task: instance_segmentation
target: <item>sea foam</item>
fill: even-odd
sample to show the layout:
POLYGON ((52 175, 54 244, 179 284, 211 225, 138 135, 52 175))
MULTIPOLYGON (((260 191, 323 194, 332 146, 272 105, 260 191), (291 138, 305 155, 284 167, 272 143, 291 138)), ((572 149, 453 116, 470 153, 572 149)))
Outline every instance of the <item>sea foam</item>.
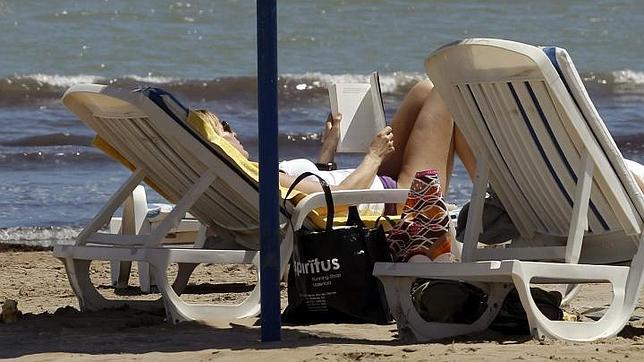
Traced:
POLYGON ((33 246, 51 247, 57 243, 68 244, 72 243, 82 229, 74 227, 55 227, 18 227, 0 228, 0 244, 19 244, 33 246))
POLYGON ((644 84, 644 72, 636 71, 627 69, 613 72, 612 74, 614 78, 614 83, 638 84, 644 84))

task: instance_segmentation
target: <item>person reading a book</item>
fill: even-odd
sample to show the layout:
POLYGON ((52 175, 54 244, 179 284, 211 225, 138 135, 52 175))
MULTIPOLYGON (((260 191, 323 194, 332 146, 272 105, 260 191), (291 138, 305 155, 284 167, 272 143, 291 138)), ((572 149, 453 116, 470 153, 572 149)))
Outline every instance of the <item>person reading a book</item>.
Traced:
MULTIPOLYGON (((339 139, 341 116, 327 118, 321 150, 316 163, 306 159, 285 160, 279 163, 280 172, 279 181, 281 186, 288 188, 299 175, 305 172, 312 172, 325 179, 333 190, 409 188, 416 172, 432 168, 438 171, 442 189, 447 191, 454 162, 454 155, 458 155, 471 179, 473 179, 476 171, 476 162, 475 157, 455 123, 444 102, 434 88, 430 80, 423 80, 414 85, 407 94, 396 112, 390 125, 383 128, 373 139, 361 163, 354 169, 319 170, 317 165, 332 165, 339 139)), ((225 121, 220 122, 213 114, 215 119, 212 123, 216 131, 234 147, 247 157, 248 155, 231 126, 225 121)), ((633 161, 625 160, 640 188, 644 190, 644 166, 633 161)), ((307 193, 320 192, 322 186, 316 181, 303 180, 296 186, 297 190, 307 193)), ((393 205, 388 205, 387 214, 397 213, 393 205)))
MULTIPOLYGON (((279 179, 281 187, 289 187, 300 174, 308 171, 319 175, 327 181, 333 190, 364 189, 409 188, 416 172, 430 168, 437 169, 443 189, 447 189, 453 165, 453 158, 456 153, 461 159, 471 177, 475 171, 475 158, 454 123, 445 105, 429 80, 419 82, 411 88, 398 109, 390 125, 383 128, 373 139, 361 163, 354 169, 319 170, 316 164, 332 165, 338 145, 341 116, 335 117, 328 115, 321 149, 317 162, 305 159, 286 160, 279 163, 280 173, 279 179)), ((220 135, 247 157, 247 153, 231 126, 226 122, 213 121, 213 126, 220 135)), ((296 186, 297 190, 308 193, 321 191, 321 187, 317 181, 304 180, 296 186)), ((390 204, 388 213, 396 213, 390 204)))

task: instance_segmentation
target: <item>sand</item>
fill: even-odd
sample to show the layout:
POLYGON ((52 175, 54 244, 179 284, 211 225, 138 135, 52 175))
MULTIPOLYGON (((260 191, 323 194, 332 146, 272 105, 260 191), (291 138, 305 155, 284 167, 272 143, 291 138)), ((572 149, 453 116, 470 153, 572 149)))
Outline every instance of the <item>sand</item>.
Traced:
MULTIPOLYGON (((644 322, 641 318, 631 321, 618 337, 590 343, 573 343, 550 340, 536 341, 527 336, 505 335, 493 331, 431 343, 404 343, 396 339, 396 325, 348 324, 322 324, 310 326, 284 327, 281 342, 261 343, 259 322, 256 318, 205 324, 192 322, 173 325, 166 322, 163 313, 149 313, 128 309, 92 312, 78 312, 78 303, 68 283, 63 266, 50 252, 1 247, 0 252, 0 300, 13 299, 24 314, 18 322, 0 325, 0 358, 17 358, 32 361, 75 360, 205 360, 264 361, 268 360, 319 361, 337 361, 462 360, 466 361, 511 360, 644 360, 644 322)), ((223 266, 201 266, 196 270, 194 283, 189 286, 185 298, 189 301, 220 301, 235 302, 252 290, 254 270, 245 266, 223 266)), ((116 296, 110 286, 108 264, 96 262, 92 266, 92 279, 106 296, 139 299, 156 299, 158 294, 143 295, 137 287, 132 287, 116 296)), ((585 286, 569 310, 574 312, 603 305, 611 292, 605 285, 585 286)), ((635 314, 640 317, 644 314, 642 299, 635 314)), ((286 293, 283 289, 282 305, 286 304, 286 293)))

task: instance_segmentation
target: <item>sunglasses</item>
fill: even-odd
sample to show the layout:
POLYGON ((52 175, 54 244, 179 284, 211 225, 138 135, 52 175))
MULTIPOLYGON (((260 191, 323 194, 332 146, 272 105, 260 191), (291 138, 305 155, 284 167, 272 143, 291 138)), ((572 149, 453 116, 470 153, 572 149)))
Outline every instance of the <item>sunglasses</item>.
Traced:
POLYGON ((230 133, 234 133, 234 132, 232 128, 229 123, 225 121, 222 121, 220 122, 224 131, 230 133))

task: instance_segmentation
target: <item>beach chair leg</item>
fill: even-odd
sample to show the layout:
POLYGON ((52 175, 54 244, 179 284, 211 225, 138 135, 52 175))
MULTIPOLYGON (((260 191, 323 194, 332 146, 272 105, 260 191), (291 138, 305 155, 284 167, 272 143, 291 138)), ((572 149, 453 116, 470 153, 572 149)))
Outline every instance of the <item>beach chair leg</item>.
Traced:
POLYGON ((629 306, 634 304, 625 300, 626 276, 623 272, 596 272, 587 268, 568 268, 574 266, 565 264, 544 268, 540 265, 530 265, 522 264, 513 271, 513 280, 524 308, 527 314, 532 336, 537 339, 541 340, 547 337, 579 342, 585 342, 612 337, 618 334, 629 320, 632 310, 629 306), (605 280, 612 285, 613 291, 612 302, 604 315, 600 320, 591 322, 574 322, 550 320, 540 312, 530 293, 530 282, 534 277, 551 278, 560 278, 563 274, 582 283, 585 279, 591 281, 605 280))
MULTIPOLYGON (((179 295, 181 295, 185 289, 194 270, 199 264, 185 263, 179 263, 178 268, 178 272, 175 280, 172 285, 173 290, 179 295)), ((138 262, 139 284, 142 293, 148 294, 152 292, 152 287, 157 285, 157 284, 148 262, 138 262)))
POLYGON ((93 311, 110 308, 117 308, 122 307, 126 304, 122 301, 108 300, 101 295, 91 281, 89 274, 90 260, 81 260, 70 258, 61 258, 66 270, 70 284, 78 300, 80 309, 84 311, 86 310, 93 311))
MULTIPOLYGON (((111 285, 117 289, 122 289, 127 288, 129 280, 129 276, 131 271, 131 261, 110 261, 110 265, 111 285)), ((120 233, 121 229, 122 222, 117 225, 112 221, 110 223, 110 234, 116 234, 120 233)))
POLYGON ((566 289, 563 295, 562 300, 560 305, 566 305, 570 303, 579 292, 581 290, 582 284, 566 284, 566 289))
POLYGON ((116 283, 112 283, 116 289, 125 289, 128 287, 130 274, 131 272, 132 262, 128 261, 111 261, 111 268, 114 268, 116 266, 117 275, 116 279, 116 283))
MULTIPOLYGON (((175 280, 172 285, 173 290, 179 295, 181 295, 185 289, 188 283, 191 276, 195 269, 199 264, 195 263, 179 263, 177 276, 175 280)), ((194 242, 194 248, 199 249, 206 249, 213 248, 207 244, 207 228, 203 225, 201 225, 194 242)))
POLYGON ((155 285, 153 276, 150 271, 150 268, 147 262, 137 261, 137 266, 139 278, 139 285, 142 293, 146 294, 151 293, 152 286, 155 285))
POLYGON ((175 280, 172 285, 172 288, 177 295, 181 295, 184 291, 194 270, 200 264, 194 263, 178 263, 178 271, 175 280))
MULTIPOLYGON (((180 263, 178 273, 176 278, 172 285, 177 294, 181 295, 186 286, 189 281, 191 275, 198 264, 180 263)), ((140 288, 143 293, 150 293, 152 289, 152 286, 156 286, 155 278, 151 271, 148 263, 141 261, 137 263, 139 276, 139 282, 140 288)), ((194 242, 193 248, 198 249, 206 249, 210 247, 206 243, 207 228, 203 225, 201 225, 194 242)))
MULTIPOLYGON (((114 223, 110 222, 110 233, 114 234, 131 235, 139 234, 145 221, 147 214, 147 199, 145 189, 142 185, 138 185, 122 204, 123 212, 120 227, 116 229, 114 223)), ((128 287, 132 264, 132 261, 110 261, 112 285, 118 289, 124 289, 128 287)), ((142 291, 149 293, 149 283, 145 284, 140 284, 142 291)), ((141 273, 141 266, 139 262, 139 273, 141 273)))
POLYGON ((471 324, 441 323, 425 321, 418 313, 412 301, 411 294, 411 287, 417 278, 413 277, 379 275, 378 277, 383 284, 390 310, 397 324, 400 339, 404 341, 427 341, 479 332, 487 329, 499 312, 504 299, 507 294, 511 289, 511 283, 482 283, 476 285, 483 288, 488 296, 487 302, 488 306, 484 313, 476 321, 471 324))
POLYGON ((138 310, 157 312, 164 308, 160 298, 156 300, 116 300, 108 299, 99 293, 97 289, 92 282, 90 276, 90 267, 92 260, 80 259, 75 259, 72 257, 65 256, 63 257, 58 257, 64 264, 70 285, 78 300, 79 304, 79 308, 83 311, 96 311, 106 309, 122 308, 126 306, 138 310))
POLYGON ((158 260, 150 263, 151 269, 155 276, 159 290, 162 295, 168 320, 175 324, 180 322, 198 320, 204 321, 213 320, 227 320, 239 318, 252 317, 258 315, 260 311, 260 290, 258 282, 250 295, 242 302, 238 304, 225 305, 221 304, 190 304, 183 301, 170 285, 167 273, 168 264, 158 260))

